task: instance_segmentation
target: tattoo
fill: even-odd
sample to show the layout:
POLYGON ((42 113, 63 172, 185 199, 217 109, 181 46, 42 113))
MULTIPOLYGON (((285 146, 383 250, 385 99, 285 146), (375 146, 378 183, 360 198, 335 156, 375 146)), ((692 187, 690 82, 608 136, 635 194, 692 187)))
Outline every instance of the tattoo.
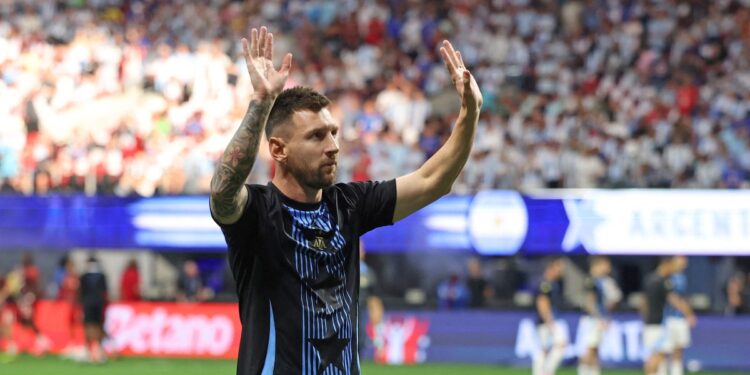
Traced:
POLYGON ((248 176, 255 161, 257 154, 262 132, 268 117, 273 101, 252 99, 246 114, 218 163, 211 181, 211 196, 214 212, 217 217, 229 217, 239 209, 239 192, 248 176))

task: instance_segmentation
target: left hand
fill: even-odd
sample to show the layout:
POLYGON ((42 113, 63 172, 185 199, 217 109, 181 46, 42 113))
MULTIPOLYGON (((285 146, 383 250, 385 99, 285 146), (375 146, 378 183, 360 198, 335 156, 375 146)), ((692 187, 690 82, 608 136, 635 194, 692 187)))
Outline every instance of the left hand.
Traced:
POLYGON ((460 52, 455 50, 450 42, 445 40, 440 50, 441 54, 450 74, 451 78, 462 101, 462 107, 472 110, 477 110, 481 108, 482 104, 482 95, 476 81, 473 76, 466 67, 464 63, 460 52))

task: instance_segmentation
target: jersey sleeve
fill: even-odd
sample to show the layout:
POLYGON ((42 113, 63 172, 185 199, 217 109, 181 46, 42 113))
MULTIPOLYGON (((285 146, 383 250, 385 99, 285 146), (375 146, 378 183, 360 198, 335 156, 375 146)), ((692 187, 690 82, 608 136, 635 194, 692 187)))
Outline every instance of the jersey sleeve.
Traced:
POLYGON ((552 289, 552 284, 548 281, 542 281, 538 286, 536 292, 536 296, 545 296, 549 297, 551 295, 552 289))
POLYGON ((664 279, 663 286, 664 290, 668 293, 674 292, 675 288, 674 289, 674 284, 669 278, 665 278, 667 279, 664 279))
POLYGON ((596 291, 596 286, 595 282, 592 278, 588 277, 584 280, 584 291, 588 293, 595 293, 596 291))
POLYGON ((371 181, 363 182, 354 182, 349 184, 354 193, 356 212, 359 217, 360 224, 359 235, 363 235, 373 229, 379 227, 393 224, 393 218, 396 200, 396 183, 394 178, 393 180, 375 182, 371 181))
POLYGON ((247 200, 242 214, 238 220, 231 224, 223 224, 218 221, 211 210, 211 216, 215 223, 221 228, 228 246, 228 247, 237 249, 248 248, 248 243, 252 243, 253 238, 257 235, 259 223, 259 213, 262 198, 262 194, 260 190, 254 188, 250 185, 244 185, 247 190, 247 200))

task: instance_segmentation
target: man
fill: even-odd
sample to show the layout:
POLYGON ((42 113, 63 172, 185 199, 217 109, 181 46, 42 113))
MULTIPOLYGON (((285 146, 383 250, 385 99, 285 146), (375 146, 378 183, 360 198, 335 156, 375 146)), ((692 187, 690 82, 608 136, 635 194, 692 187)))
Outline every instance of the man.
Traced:
POLYGON ((608 297, 607 285, 611 268, 611 264, 608 258, 601 256, 595 256, 591 258, 589 273, 590 275, 585 281, 586 295, 585 308, 587 316, 583 318, 590 322, 590 329, 585 340, 586 347, 586 351, 579 360, 578 375, 599 375, 601 372, 598 356, 598 349, 610 320, 610 314, 617 300, 608 297))
MULTIPOLYGON (((670 371, 671 375, 683 375, 684 371, 683 356, 684 349, 690 346, 691 341, 690 330, 690 326, 684 314, 679 310, 671 305, 667 305, 665 313, 666 319, 667 334, 673 346, 672 351, 670 371)), ((685 256, 675 256, 673 260, 675 269, 675 273, 670 278, 674 292, 684 300, 687 292, 687 279, 684 272, 688 264, 688 258, 685 256)))
POLYGON ((136 258, 131 258, 121 276, 120 283, 120 300, 126 302, 135 302, 141 300, 140 285, 140 275, 136 258))
POLYGON ((560 258, 551 258, 546 261, 543 277, 536 290, 535 302, 537 318, 537 332, 540 344, 540 348, 535 353, 532 359, 532 375, 551 375, 555 373, 563 358, 568 341, 568 334, 563 325, 556 321, 556 314, 562 304, 562 295, 558 283, 564 272, 564 261, 560 258))
POLYGON ((360 274, 359 279, 360 284, 359 291, 359 303, 358 308, 362 315, 359 317, 358 336, 358 351, 360 356, 363 354, 367 337, 367 323, 369 322, 372 327, 372 338, 373 342, 377 348, 382 342, 382 338, 380 334, 382 330, 382 326, 384 311, 383 303, 377 292, 377 277, 375 273, 364 261, 365 255, 364 247, 361 241, 359 251, 360 256, 359 267, 360 274))
POLYGON ((646 298, 642 307, 644 319, 643 343, 645 351, 644 371, 646 375, 666 375, 666 365, 664 361, 665 353, 670 353, 672 345, 664 325, 664 310, 668 303, 683 313, 689 324, 693 326, 696 320, 692 310, 685 300, 676 293, 670 278, 677 268, 674 257, 662 257, 655 272, 648 276, 645 283, 646 298))
POLYGON ((337 135, 339 128, 328 109, 329 99, 308 88, 283 89, 291 67, 292 55, 287 53, 278 71, 272 66, 273 36, 264 28, 251 30, 251 41, 241 40, 254 92, 245 116, 217 165, 211 184, 210 205, 213 219, 220 225, 227 243, 230 266, 237 283, 242 329, 237 374, 360 374, 357 346, 359 263, 359 237, 372 229, 394 223, 448 193, 469 156, 482 101, 478 86, 465 66, 459 53, 446 40, 440 50, 461 101, 461 109, 451 136, 437 153, 415 172, 389 181, 335 184, 338 152, 337 135), (275 170, 273 180, 266 186, 244 184, 255 160, 264 128, 275 170))
POLYGON ((90 362, 101 363, 106 360, 102 346, 102 341, 104 338, 104 331, 103 327, 106 305, 108 301, 107 282, 97 258, 92 255, 87 260, 85 272, 80 278, 80 284, 79 282, 81 304, 83 311, 84 333, 90 362))
POLYGON ((203 302, 209 299, 212 293, 208 288, 204 287, 199 268, 197 263, 193 260, 186 260, 183 264, 183 270, 178 279, 177 286, 176 300, 179 302, 203 302))
POLYGON ((466 282, 469 292, 469 308, 482 308, 486 307, 487 301, 491 297, 493 292, 482 272, 482 268, 479 258, 473 257, 467 261, 468 277, 466 282))
POLYGON ((10 292, 11 290, 10 306, 15 312, 17 322, 23 327, 27 328, 33 332, 36 338, 32 352, 34 355, 41 355, 47 352, 51 345, 51 341, 41 331, 35 321, 36 315, 36 309, 42 296, 42 286, 41 273, 35 263, 33 257, 30 253, 25 253, 22 258, 22 262, 19 268, 15 270, 10 278, 20 280, 21 282, 11 282, 10 292), (14 284, 19 285, 20 289, 12 286, 14 284))

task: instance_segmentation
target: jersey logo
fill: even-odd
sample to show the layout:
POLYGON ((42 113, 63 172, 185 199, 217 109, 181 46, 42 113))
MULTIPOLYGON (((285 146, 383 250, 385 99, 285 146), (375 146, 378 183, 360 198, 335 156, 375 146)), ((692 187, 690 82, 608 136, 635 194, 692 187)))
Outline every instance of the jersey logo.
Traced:
POLYGON ((328 249, 328 242, 333 238, 335 234, 334 230, 330 230, 326 231, 320 228, 306 228, 301 228, 304 235, 308 242, 310 247, 316 250, 324 250, 328 249))
POLYGON ((540 289, 542 293, 547 293, 551 292, 552 289, 552 285, 548 282, 544 281, 546 282, 542 282, 540 286, 540 289))
POLYGON ((313 241, 311 245, 311 247, 312 247, 318 250, 323 250, 327 248, 324 238, 319 236, 316 236, 313 241))

